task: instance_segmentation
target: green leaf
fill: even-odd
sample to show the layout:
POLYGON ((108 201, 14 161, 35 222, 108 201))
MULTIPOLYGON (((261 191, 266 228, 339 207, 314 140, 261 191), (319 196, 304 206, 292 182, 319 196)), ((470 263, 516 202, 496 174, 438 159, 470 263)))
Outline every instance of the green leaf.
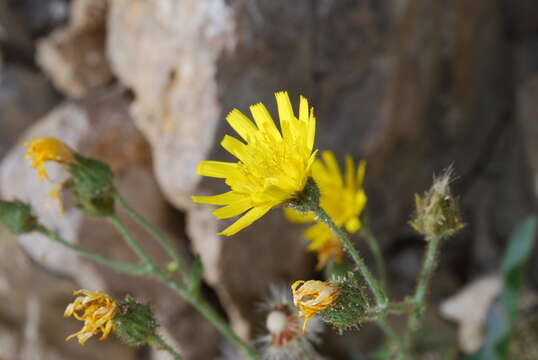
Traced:
POLYGON ((514 232, 510 239, 502 261, 503 289, 489 310, 486 321, 486 336, 481 348, 476 354, 466 357, 466 360, 509 360, 509 346, 510 336, 516 325, 518 309, 518 302, 523 283, 525 272, 525 266, 530 258, 536 237, 537 217, 532 215, 522 222, 514 232))

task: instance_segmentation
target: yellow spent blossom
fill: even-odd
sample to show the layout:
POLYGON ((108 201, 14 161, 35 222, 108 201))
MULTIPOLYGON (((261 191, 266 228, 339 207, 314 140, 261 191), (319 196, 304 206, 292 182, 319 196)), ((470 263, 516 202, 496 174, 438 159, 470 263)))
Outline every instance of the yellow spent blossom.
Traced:
POLYGON ((73 292, 73 296, 82 294, 85 296, 78 296, 73 303, 68 305, 64 313, 65 318, 73 315, 77 320, 84 321, 84 326, 80 331, 67 337, 66 341, 71 339, 77 337, 80 344, 83 344, 94 335, 101 333, 100 341, 106 339, 114 327, 113 320, 118 308, 117 303, 106 294, 99 292, 92 292, 85 290, 78 290, 73 292))
POLYGON ((48 179, 48 175, 45 168, 45 162, 51 161, 63 164, 68 164, 74 161, 74 154, 72 149, 60 140, 50 137, 38 137, 24 144, 27 148, 27 152, 24 158, 30 158, 32 161, 31 168, 37 168, 40 179, 48 179))
MULTIPOLYGON (((365 161, 361 161, 356 170, 351 156, 345 156, 345 174, 342 174, 338 164, 332 152, 325 150, 322 154, 322 160, 316 159, 312 167, 312 175, 320 191, 320 205, 339 227, 343 227, 350 233, 356 233, 361 228, 360 216, 367 202, 367 198, 362 186, 366 166, 365 161)), ((343 248, 340 242, 335 236, 328 226, 320 221, 305 231, 304 235, 311 242, 308 249, 317 252, 318 256, 317 270, 322 269, 329 260, 337 262, 342 261, 343 248)), ((285 208, 285 216, 292 222, 301 223, 313 221, 313 214, 301 214, 290 208, 285 208)))
POLYGON ((303 326, 303 332, 305 332, 307 327, 308 321, 319 312, 335 304, 335 302, 339 294, 339 290, 337 285, 329 282, 314 280, 304 281, 300 280, 293 283, 291 287, 293 294, 293 299, 294 305, 300 308, 299 316, 304 316, 305 320, 303 326))
POLYGON ((303 190, 310 174, 316 153, 313 149, 315 133, 315 120, 313 108, 309 108, 307 99, 301 96, 298 117, 295 116, 287 91, 275 93, 281 130, 277 128, 266 107, 261 102, 249 107, 255 123, 237 109, 232 110, 226 118, 228 122, 244 141, 244 142, 226 134, 220 145, 240 161, 236 162, 201 161, 196 172, 201 175, 218 178, 223 178, 231 190, 223 194, 212 196, 193 196, 193 201, 200 203, 224 206, 214 211, 213 215, 219 219, 230 218, 245 213, 243 216, 219 234, 230 236, 245 228, 264 215, 272 208, 293 198, 295 194, 303 190))

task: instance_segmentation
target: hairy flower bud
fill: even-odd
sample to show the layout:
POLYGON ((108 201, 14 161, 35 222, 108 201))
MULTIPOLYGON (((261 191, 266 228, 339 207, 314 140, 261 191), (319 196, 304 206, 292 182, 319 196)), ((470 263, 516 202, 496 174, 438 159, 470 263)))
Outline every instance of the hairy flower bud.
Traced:
MULTIPOLYGON (((36 168, 41 179, 48 179, 45 167, 45 162, 54 162, 63 166, 70 175, 67 185, 72 189, 79 207, 89 216, 108 216, 114 214, 114 200, 113 196, 114 188, 112 171, 108 165, 98 160, 85 157, 75 151, 61 141, 54 138, 47 137, 43 138, 37 138, 24 144, 27 148, 26 158, 32 159, 31 167, 36 168)), ((61 186, 54 189, 51 196, 59 202, 59 194, 62 187, 61 186)))
POLYGON ((117 305, 119 309, 114 319, 114 323, 116 334, 128 345, 134 346, 143 345, 151 341, 156 338, 156 330, 158 326, 151 308, 150 305, 138 302, 132 296, 127 296, 124 301, 121 302, 117 305))
POLYGON ((38 228, 39 224, 37 219, 34 215, 31 207, 26 203, 19 201, 0 201, 0 220, 9 230, 15 234, 22 234, 34 231, 38 228))
POLYGON ((319 312, 322 319, 333 326, 339 332, 356 327, 362 323, 366 319, 367 305, 367 301, 359 285, 352 274, 351 273, 334 281, 338 287, 338 296, 333 305, 319 312))
POLYGON ((449 185, 452 179, 452 168, 448 168, 440 177, 435 178, 432 187, 421 196, 416 193, 415 198, 416 208, 414 217, 410 224, 416 231, 424 235, 428 239, 432 237, 445 238, 451 236, 463 228, 464 224, 461 221, 458 200, 451 193, 449 185))
POLYGON ((95 159, 87 158, 79 154, 75 154, 75 160, 66 168, 71 176, 69 184, 72 189, 79 207, 89 216, 108 216, 114 214, 114 201, 113 194, 114 190, 113 179, 113 173, 108 165, 95 159))

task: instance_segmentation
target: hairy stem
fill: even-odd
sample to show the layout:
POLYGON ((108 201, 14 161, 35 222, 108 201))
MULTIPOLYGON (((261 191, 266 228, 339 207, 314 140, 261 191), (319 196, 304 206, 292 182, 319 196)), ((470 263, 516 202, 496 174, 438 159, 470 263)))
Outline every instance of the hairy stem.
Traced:
POLYGON ((179 353, 178 353, 167 343, 165 341, 162 337, 158 335, 154 335, 148 342, 150 345, 155 346, 161 349, 166 351, 176 360, 181 360, 183 359, 179 353))
POLYGON ((408 320, 407 327, 404 339, 404 346, 403 359, 407 359, 414 339, 415 332, 419 329, 422 316, 426 307, 425 300, 430 281, 437 266, 437 260, 440 248, 441 238, 439 237, 430 237, 427 241, 428 244, 422 267, 413 300, 415 307, 414 311, 410 313, 408 320))
POLYGON ((227 323, 213 308, 209 303, 197 296, 189 293, 179 284, 174 280, 169 278, 161 272, 157 274, 155 274, 159 279, 167 284, 192 305, 209 321, 219 330, 222 335, 226 337, 229 341, 241 350, 247 355, 249 359, 258 359, 257 355, 254 349, 238 337, 231 329, 227 323))
POLYGON ((257 355, 254 349, 240 339, 231 329, 225 320, 206 302, 198 296, 191 293, 184 287, 175 280, 170 278, 167 274, 157 267, 127 228, 123 222, 116 216, 112 216, 110 220, 115 226, 131 247, 144 262, 146 262, 151 269, 151 274, 156 278, 164 282, 175 291, 183 298, 191 304, 229 340, 233 344, 243 351, 250 359, 257 359, 257 355))
POLYGON ((161 231, 151 224, 140 214, 133 208, 127 202, 118 192, 114 192, 113 196, 116 201, 121 205, 132 218, 136 221, 153 237, 158 241, 168 254, 178 266, 181 270, 183 267, 183 260, 175 249, 171 242, 167 238, 161 231))
POLYGON ((149 268, 146 266, 133 265, 124 263, 107 258, 103 256, 81 248, 78 246, 68 242, 55 233, 51 231, 47 228, 39 224, 37 231, 42 234, 68 248, 72 249, 80 255, 88 259, 104 265, 119 271, 133 275, 137 275, 144 274, 149 272, 149 268))
POLYGON ((116 215, 111 215, 108 219, 122 236, 126 241, 131 248, 146 265, 151 268, 152 272, 157 268, 155 264, 151 259, 135 237, 130 233, 125 225, 121 219, 116 215))
POLYGON ((349 253, 356 264, 361 274, 364 278, 368 286, 372 292, 376 300, 378 307, 385 308, 387 304, 387 299, 382 289, 372 275, 347 235, 341 228, 337 226, 324 210, 316 204, 312 204, 310 210, 317 216, 319 220, 326 224, 339 239, 344 247, 349 253))

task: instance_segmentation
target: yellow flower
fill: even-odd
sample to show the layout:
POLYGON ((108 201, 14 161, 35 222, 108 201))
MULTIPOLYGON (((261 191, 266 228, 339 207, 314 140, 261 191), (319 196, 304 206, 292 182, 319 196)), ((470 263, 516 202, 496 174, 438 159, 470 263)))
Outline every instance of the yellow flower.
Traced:
POLYGON ((31 168, 37 168, 40 179, 48 179, 45 167, 45 162, 52 161, 62 164, 68 164, 74 161, 74 154, 72 149, 64 143, 57 139, 50 137, 38 137, 24 144, 27 148, 27 152, 24 158, 28 158, 32 159, 31 168))
POLYGON ((232 189, 228 192, 214 196, 192 196, 194 202, 224 206, 214 211, 213 215, 219 219, 230 218, 245 213, 243 216, 219 234, 230 236, 245 228, 264 215, 272 208, 292 198, 305 187, 316 153, 313 149, 315 133, 315 117, 305 98, 301 96, 298 119, 295 115, 287 92, 279 92, 275 94, 277 103, 281 130, 279 131, 265 106, 261 102, 250 107, 255 124, 237 109, 232 110, 227 117, 228 122, 244 141, 226 135, 220 145, 240 161, 236 162, 201 161, 196 172, 201 175, 225 179, 225 183, 232 189))
POLYGON ((118 308, 117 303, 106 294, 98 292, 92 292, 85 290, 73 291, 73 295, 78 295, 83 294, 84 296, 77 297, 74 302, 68 305, 64 313, 65 318, 72 315, 78 320, 84 321, 84 326, 80 331, 67 337, 66 341, 71 339, 77 337, 80 344, 83 344, 94 335, 101 333, 100 341, 106 339, 114 327, 113 320, 118 308))
MULTIPOLYGON (((322 155, 322 160, 316 159, 312 167, 312 176, 320 190, 320 205, 339 227, 343 227, 350 233, 356 233, 361 228, 360 216, 367 202, 367 198, 362 186, 365 170, 365 162, 361 161, 356 170, 351 156, 345 156, 345 172, 344 177, 332 152, 326 150, 322 155)), ((341 244, 329 228, 323 222, 319 222, 305 231, 304 235, 311 243, 307 249, 318 252, 318 262, 317 269, 322 269, 329 260, 340 262, 342 258, 343 249, 341 244)), ((313 221, 313 214, 301 214, 290 208, 285 208, 285 216, 292 222, 301 223, 313 221)))
POLYGON ((339 293, 337 285, 329 282, 314 280, 304 281, 300 280, 293 283, 291 287, 293 294, 293 303, 300 308, 299 316, 304 316, 305 320, 303 326, 303 332, 306 331, 308 321, 319 312, 333 305, 334 305, 339 293))

